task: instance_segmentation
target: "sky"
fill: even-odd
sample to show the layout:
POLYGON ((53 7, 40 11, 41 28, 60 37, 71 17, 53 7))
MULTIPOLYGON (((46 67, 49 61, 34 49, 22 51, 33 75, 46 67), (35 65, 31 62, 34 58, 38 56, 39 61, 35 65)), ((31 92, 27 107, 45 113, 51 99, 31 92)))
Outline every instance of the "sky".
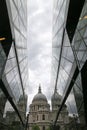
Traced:
POLYGON ((52 0, 29 0, 27 5, 28 9, 27 11, 28 15, 28 48, 28 52, 29 70, 28 68, 29 76, 29 86, 26 91, 28 95, 29 101, 28 99, 28 104, 30 104, 35 94, 37 94, 38 90, 39 84, 41 84, 41 86, 43 94, 45 94, 47 98, 49 103, 50 103, 51 96, 54 89, 52 90, 50 82, 51 76, 51 65, 52 47, 52 0))

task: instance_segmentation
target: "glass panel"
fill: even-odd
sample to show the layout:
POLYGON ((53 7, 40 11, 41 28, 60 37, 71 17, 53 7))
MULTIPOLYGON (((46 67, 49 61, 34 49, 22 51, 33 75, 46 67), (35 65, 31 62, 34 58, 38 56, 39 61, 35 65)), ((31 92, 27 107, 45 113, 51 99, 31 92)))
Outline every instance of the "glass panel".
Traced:
MULTIPOLYGON (((9 18, 11 25, 12 36, 14 39, 14 40, 9 51, 8 57, 6 57, 3 48, 0 42, 0 77, 2 77, 2 79, 0 81, 0 87, 2 88, 4 92, 7 97, 4 105, 3 101, 5 99, 0 88, 0 94, 1 95, 0 99, 2 98, 3 99, 2 101, 0 101, 0 129, 4 130, 3 126, 1 126, 2 122, 1 123, 1 119, 5 121, 3 121, 6 127, 5 130, 12 129, 16 130, 20 129, 24 130, 23 124, 21 122, 22 120, 24 124, 25 123, 26 117, 27 99, 27 97, 24 90, 28 85, 29 84, 25 82, 28 80, 28 76, 27 59, 27 28, 26 30, 27 26, 27 1, 17 0, 8 0, 10 1, 6 1, 6 4, 9 18), (8 97, 9 101, 6 103, 7 99, 8 97), (20 116, 19 117, 17 113, 19 113, 20 116), (3 106, 3 111, 1 110, 2 108, 3 106), (4 115, 4 110, 5 110, 5 114, 4 115), (1 112, 2 114, 2 118, 1 116, 1 112), (5 105, 5 103, 6 104, 6 108, 5 105), (1 86, 2 85, 3 83, 3 86, 1 86), (21 117, 21 121, 20 119, 21 117), (4 119, 3 117, 4 116, 4 119)), ((3 16, 4 18, 4 15, 3 16)))
POLYGON ((73 44, 74 52, 75 52, 77 57, 76 58, 77 62, 78 60, 78 66, 81 71, 81 67, 82 68, 84 64, 87 59, 87 41, 86 43, 87 39, 86 41, 87 37, 87 32, 86 34, 87 30, 87 9, 86 11, 87 6, 87 2, 85 2, 81 15, 78 23, 74 37, 73 44))

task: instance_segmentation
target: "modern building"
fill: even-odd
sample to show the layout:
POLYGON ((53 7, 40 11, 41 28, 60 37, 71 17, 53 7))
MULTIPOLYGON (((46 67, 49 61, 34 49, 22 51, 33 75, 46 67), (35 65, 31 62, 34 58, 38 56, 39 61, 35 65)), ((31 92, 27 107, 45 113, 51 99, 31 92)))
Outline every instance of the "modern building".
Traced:
MULTIPOLYGON (((65 103, 65 101, 68 105, 68 107, 72 114, 72 115, 75 114, 77 115, 74 115, 78 117, 78 122, 76 123, 77 127, 77 128, 74 127, 71 122, 72 129, 80 129, 80 124, 82 129, 87 129, 86 124, 87 126, 87 93, 86 89, 87 81, 87 34, 87 0, 80 0, 82 1, 76 0, 54 0, 53 13, 53 37, 52 42, 53 40, 52 47, 52 56, 53 54, 52 61, 52 83, 55 89, 56 87, 61 94, 63 98, 59 109, 57 114, 55 118, 55 126, 65 103)), ((73 120, 75 119, 74 117, 73 120)))
MULTIPOLYGON (((24 108, 24 113, 26 113, 26 102, 24 89, 26 88, 27 84, 27 80, 28 74, 27 67, 27 1, 17 0, 19 1, 13 0, 0 0, 0 18, 1 16, 0 25, 0 99, 2 99, 2 101, 0 101, 0 115, 1 115, 1 113, 3 118, 3 113, 5 108, 5 104, 7 100, 8 100, 11 106, 14 110, 18 117, 21 123, 22 129, 24 129, 25 125, 25 119, 23 119, 23 118, 20 111, 20 104, 18 107, 18 102, 21 95, 23 95, 24 108), (3 106, 3 110, 2 108, 3 106)), ((5 121, 0 120, 1 127, 2 126, 3 126, 2 130, 6 127, 6 130, 9 129, 8 126, 5 121)), ((1 116, 0 117, 1 119, 1 116)))
MULTIPOLYGON (((50 110, 50 105, 49 105, 46 97, 41 91, 41 87, 39 86, 38 92, 34 97, 31 104, 30 103, 29 109, 30 107, 29 111, 30 109, 29 114, 29 119, 28 126, 29 128, 27 129, 31 130, 34 128, 32 127, 36 125, 39 126, 40 130, 45 130, 49 129, 49 127, 53 126, 53 125, 55 118, 56 115, 59 107, 60 107, 62 97, 58 94, 57 90, 55 90, 53 95, 52 96, 51 102, 52 106, 52 110, 50 110)), ((57 121, 57 125, 59 126, 60 130, 65 130, 65 126, 68 125, 69 121, 68 113, 67 108, 67 107, 68 106, 64 105, 63 110, 61 112, 59 119, 57 121)))

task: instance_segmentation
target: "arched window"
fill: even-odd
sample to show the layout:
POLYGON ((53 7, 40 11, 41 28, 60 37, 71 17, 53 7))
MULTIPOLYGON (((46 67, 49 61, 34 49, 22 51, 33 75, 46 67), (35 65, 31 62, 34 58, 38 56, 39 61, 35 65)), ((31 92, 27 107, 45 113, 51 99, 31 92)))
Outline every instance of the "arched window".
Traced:
POLYGON ((42 120, 45 120, 45 115, 43 113, 42 118, 42 120))

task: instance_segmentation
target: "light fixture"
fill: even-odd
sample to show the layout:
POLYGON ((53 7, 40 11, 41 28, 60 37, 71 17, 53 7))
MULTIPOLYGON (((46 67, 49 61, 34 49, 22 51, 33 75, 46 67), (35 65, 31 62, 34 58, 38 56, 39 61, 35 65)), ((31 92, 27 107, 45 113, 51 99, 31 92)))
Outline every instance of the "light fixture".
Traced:
POLYGON ((87 15, 81 18, 81 16, 79 20, 87 19, 87 15))
POLYGON ((83 19, 87 19, 87 15, 83 17, 85 18, 83 19))
POLYGON ((1 37, 0 40, 0 41, 4 41, 6 38, 5 37, 1 37))

